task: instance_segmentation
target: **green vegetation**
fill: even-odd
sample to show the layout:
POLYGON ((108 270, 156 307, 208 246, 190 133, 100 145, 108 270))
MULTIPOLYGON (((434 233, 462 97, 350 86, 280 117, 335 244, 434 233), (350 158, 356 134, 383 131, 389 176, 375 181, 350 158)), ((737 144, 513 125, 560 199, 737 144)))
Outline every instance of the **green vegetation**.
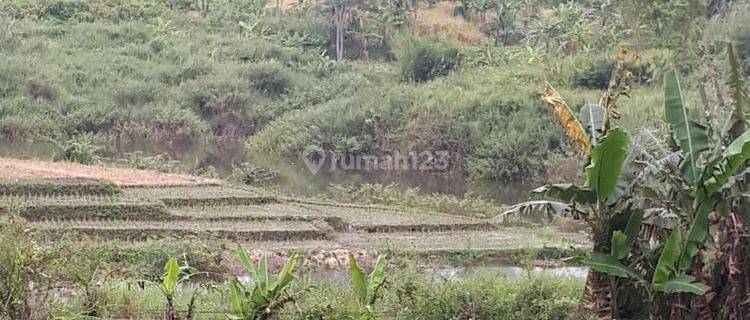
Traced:
POLYGON ((247 290, 237 279, 230 282, 229 293, 230 319, 246 319, 250 320, 274 318, 288 302, 294 301, 295 297, 288 292, 288 287, 295 277, 292 273, 297 261, 297 254, 292 254, 283 268, 278 275, 269 276, 267 261, 267 256, 263 255, 257 265, 252 262, 242 246, 238 245, 236 250, 241 262, 253 278, 254 284, 252 290, 247 290))
MULTIPOLYGON (((750 276, 750 142, 747 77, 750 70, 750 1, 709 0, 612 1, 586 0, 377 0, 276 0, 17 0, 0 2, 0 155, 132 168, 226 179, 235 184, 137 171, 84 167, 74 168, 24 160, 0 161, 0 319, 96 318, 231 319, 743 319, 749 314, 750 276), (418 158, 437 151, 447 155, 445 169, 377 170, 312 169, 309 160, 326 155, 389 157, 398 154, 418 158), (442 263, 480 268, 485 263, 524 264, 525 277, 470 275, 456 279, 429 270, 442 263), (588 270, 586 282, 534 272, 532 265, 560 265, 582 263, 588 270), (518 187, 523 195, 532 184, 534 200, 509 205, 505 192, 518 187), (302 186, 305 198, 283 194, 289 184, 302 186), (542 227, 523 219, 552 218, 542 227), (328 153, 309 153, 312 146, 328 153)), ((440 162, 428 155, 423 165, 440 162)))
MULTIPOLYGON (((544 100, 556 114, 568 137, 579 145, 589 165, 585 167, 586 185, 554 184, 537 189, 540 193, 563 202, 550 209, 562 214, 576 213, 576 217, 586 219, 591 230, 594 250, 582 262, 593 270, 587 280, 578 314, 594 314, 599 318, 638 318, 661 319, 687 316, 692 310, 708 318, 737 316, 744 308, 735 302, 747 290, 736 281, 746 276, 725 277, 728 268, 746 268, 746 260, 737 261, 746 252, 748 244, 735 238, 750 232, 741 221, 747 218, 748 207, 743 195, 747 187, 747 162, 750 157, 750 134, 747 130, 746 90, 734 47, 729 42, 726 52, 729 64, 727 93, 731 97, 729 103, 715 105, 723 93, 715 90, 710 98, 703 87, 702 99, 706 121, 695 120, 686 105, 678 72, 672 69, 665 73, 664 90, 664 109, 669 130, 666 143, 647 131, 632 146, 630 136, 620 125, 619 98, 628 95, 632 74, 625 66, 626 52, 622 53, 613 73, 608 90, 601 99, 601 105, 589 105, 587 122, 575 116, 557 92, 548 83, 544 100), (703 244, 710 237, 718 240, 719 252, 710 252, 703 244), (706 295, 718 293, 722 302, 712 302, 706 295), (643 303, 648 308, 631 308, 634 299, 643 303), (722 118, 723 127, 713 127, 713 123, 720 123, 717 118, 722 118), (733 305, 728 310, 713 305, 733 305), (640 232, 643 227, 652 230, 645 234, 640 232), (715 212, 714 223, 709 218, 715 212), (718 224, 712 231, 711 224, 718 224)), ((528 206, 538 206, 536 201, 528 206)))
MULTIPOLYGON (((411 6, 403 1, 301 3, 278 9, 263 1, 160 1, 57 1, 14 1, 3 3, 3 56, 0 71, 0 136, 9 141, 50 141, 56 158, 89 163, 143 151, 150 155, 168 154, 182 162, 182 169, 196 172, 211 171, 217 165, 225 168, 245 162, 244 144, 251 154, 296 158, 308 144, 336 152, 378 154, 442 149, 452 153, 450 171, 477 180, 506 181, 541 180, 561 174, 544 168, 561 163, 568 153, 537 98, 538 83, 547 79, 563 86, 574 109, 592 101, 590 89, 606 88, 612 68, 611 48, 636 40, 640 58, 630 66, 641 88, 634 88, 645 99, 659 99, 656 91, 650 90, 670 63, 678 63, 688 70, 698 62, 675 58, 670 49, 683 45, 669 33, 677 16, 684 20, 694 16, 672 1, 653 9, 667 17, 654 24, 645 11, 614 7, 624 13, 613 20, 605 7, 590 10, 580 3, 549 3, 544 14, 522 1, 466 1, 457 17, 486 33, 487 43, 480 47, 464 45, 438 32, 428 36, 411 34, 431 21, 414 21, 406 11, 411 6), (625 33, 632 17, 646 21, 631 40, 625 33), (338 38, 339 23, 330 18, 343 10, 343 34, 338 38), (651 41, 669 35, 670 42, 651 41), (524 16, 523 23, 512 23, 524 16)), ((624 101, 624 113, 642 114, 656 104, 633 102, 640 109, 630 111, 624 101)), ((637 124, 656 124, 658 119, 645 116, 637 124)), ((441 8, 428 9, 417 2, 417 15, 441 8)))
POLYGON ((463 215, 472 217, 487 218, 500 212, 500 208, 496 206, 493 202, 478 198, 466 197, 462 199, 451 195, 439 194, 423 195, 419 188, 410 188, 403 190, 396 184, 383 185, 366 183, 359 186, 331 185, 327 193, 328 197, 337 201, 364 204, 375 204, 393 206, 399 206, 448 213, 455 215, 463 215))
POLYGON ((40 179, 19 179, 12 181, 4 180, 0 179, 0 196, 31 196, 54 195, 63 195, 67 194, 80 195, 118 195, 121 191, 116 185, 111 182, 103 180, 63 179, 48 180, 40 179))
MULTIPOLYGON (((72 240, 64 236, 51 243, 41 243, 28 232, 29 224, 5 219, 2 223, 2 258, 5 266, 19 267, 15 271, 4 268, 3 297, 17 297, 12 308, 2 311, 16 319, 27 312, 62 317, 163 317, 192 315, 197 318, 222 319, 228 314, 237 314, 228 302, 247 297, 248 309, 243 307, 237 310, 254 310, 261 319, 270 316, 263 303, 271 303, 276 319, 296 319, 314 316, 363 315, 360 298, 350 293, 348 288, 335 280, 318 279, 307 276, 296 279, 289 276, 295 264, 312 268, 311 261, 317 258, 308 254, 283 258, 287 266, 283 268, 263 253, 259 262, 243 248, 235 252, 254 279, 261 279, 265 269, 271 275, 271 269, 281 270, 279 276, 267 278, 265 289, 258 281, 244 294, 239 294, 237 281, 228 286, 219 281, 205 286, 199 278, 201 274, 222 277, 229 271, 217 263, 223 255, 231 254, 223 241, 212 242, 178 239, 150 240, 140 243, 127 243, 72 240), (68 293, 61 295, 48 295, 49 289, 42 280, 51 278, 60 283, 70 283, 68 293), (26 251, 19 251, 15 241, 23 238, 26 251), (38 285, 33 290, 25 285, 32 278, 38 285), (274 279, 288 279, 279 285, 274 279), (264 297, 271 299, 260 301, 255 297, 264 297), (199 274, 195 270, 208 271, 199 274)), ((439 281, 415 269, 408 255, 395 254, 386 267, 385 257, 378 259, 376 270, 367 277, 371 288, 367 292, 378 296, 378 302, 367 309, 368 319, 394 318, 411 319, 422 313, 436 315, 438 305, 447 308, 439 313, 446 317, 468 313, 493 315, 509 319, 534 315, 553 320, 571 314, 582 280, 553 278, 549 275, 533 276, 531 283, 525 278, 488 278, 474 276, 459 280, 439 281), (380 286, 380 277, 388 277, 387 286, 380 286)), ((469 261, 459 255, 454 255, 461 261, 469 261)))
POLYGON ((362 319, 371 319, 375 318, 375 312, 374 310, 376 301, 380 298, 381 291, 387 282, 386 269, 386 256, 379 255, 372 272, 366 275, 364 273, 356 261, 353 254, 350 252, 348 257, 349 263, 349 275, 353 290, 358 298, 358 312, 359 314, 357 318, 362 319))

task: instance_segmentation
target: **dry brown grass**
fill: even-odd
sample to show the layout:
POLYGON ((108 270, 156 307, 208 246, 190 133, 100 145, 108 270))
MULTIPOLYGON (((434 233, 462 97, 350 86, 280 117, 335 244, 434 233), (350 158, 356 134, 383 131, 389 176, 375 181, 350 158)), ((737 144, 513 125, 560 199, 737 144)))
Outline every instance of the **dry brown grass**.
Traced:
POLYGON ((488 38, 479 28, 476 24, 467 21, 459 16, 453 16, 453 7, 458 3, 450 2, 441 2, 434 5, 432 9, 425 6, 417 10, 417 19, 415 27, 416 33, 423 36, 446 36, 462 44, 474 46, 483 44, 488 38))
MULTIPOLYGON (((458 2, 439 2, 430 9, 426 3, 420 3, 420 7, 417 11, 417 20, 415 26, 416 33, 423 36, 433 36, 448 37, 461 44, 472 46, 483 44, 489 38, 481 31, 476 23, 467 21, 459 16, 453 16, 453 10, 454 6, 458 5, 458 2)), ((296 2, 295 0, 283 0, 282 4, 282 11, 289 11, 296 2)), ((276 0, 269 0, 266 6, 268 10, 273 10, 276 8, 276 0)), ((315 0, 307 0, 308 2, 315 3, 315 0)))
POLYGON ((0 179, 102 179, 111 181, 121 187, 133 187, 142 186, 146 187, 167 186, 184 186, 217 185, 222 184, 219 180, 199 178, 180 174, 169 174, 152 171, 98 166, 90 166, 67 162, 48 162, 36 160, 25 160, 6 158, 0 158, 0 179))

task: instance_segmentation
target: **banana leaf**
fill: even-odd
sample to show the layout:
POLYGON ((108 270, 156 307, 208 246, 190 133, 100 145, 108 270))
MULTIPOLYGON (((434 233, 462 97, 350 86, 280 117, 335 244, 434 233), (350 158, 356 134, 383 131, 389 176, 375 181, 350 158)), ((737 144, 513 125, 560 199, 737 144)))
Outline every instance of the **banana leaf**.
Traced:
POLYGON ((533 190, 532 193, 543 194, 544 196, 553 198, 567 203, 588 204, 596 204, 596 194, 593 190, 575 185, 571 183, 561 183, 559 184, 554 184, 540 187, 533 190))
POLYGON ((641 274, 635 269, 624 265, 615 257, 611 255, 599 253, 594 253, 587 256, 582 260, 583 264, 592 269, 612 276, 638 279, 642 278, 641 274))
POLYGON ((680 255, 680 259, 679 264, 680 270, 686 270, 690 265, 694 256, 699 252, 698 245, 703 242, 708 234, 708 216, 713 211, 715 203, 714 198, 710 198, 704 200, 700 205, 696 214, 693 219, 692 224, 688 233, 688 237, 684 247, 680 255))
POLYGON ((591 151, 591 140, 586 131, 581 123, 557 91, 547 82, 545 86, 543 99, 548 108, 554 112, 559 124, 563 127, 565 133, 569 139, 580 144, 582 151, 587 155, 589 155, 591 151))
POLYGON ((353 289, 357 295, 359 300, 363 304, 367 304, 368 298, 368 279, 358 265, 353 255, 349 252, 349 273, 353 289))
POLYGON ((247 319, 252 316, 252 312, 250 307, 247 303, 247 298, 244 291, 242 287, 237 280, 231 280, 229 288, 229 296, 228 294, 229 302, 229 319, 247 319))
POLYGON ((746 165, 747 160, 750 159, 750 131, 743 134, 731 143, 724 151, 720 159, 712 165, 707 167, 702 178, 702 189, 697 190, 698 194, 712 195, 723 187, 730 179, 733 176, 740 172, 746 165))
POLYGON ((174 293, 180 274, 180 268, 176 258, 171 257, 167 262, 164 267, 165 271, 162 277, 162 289, 165 295, 172 296, 174 293))
POLYGON ((386 279, 386 275, 385 271, 386 261, 387 255, 383 254, 384 255, 379 255, 374 268, 372 272, 368 276, 368 284, 369 304, 374 304, 377 297, 377 293, 380 288, 385 285, 386 279))
POLYGON ((591 163, 586 169, 588 187, 594 190, 599 200, 603 201, 614 192, 618 184, 620 176, 626 156, 626 151, 629 144, 629 137, 626 132, 618 128, 613 128, 601 139, 600 143, 592 149, 591 163))
POLYGON ((626 257, 637 239, 643 218, 643 212, 639 211, 636 211, 631 213, 625 226, 619 230, 615 230, 612 235, 611 254, 618 259, 622 259, 626 257))
POLYGON ((680 243, 681 239, 681 233, 679 228, 675 228, 668 238, 663 248, 654 273, 652 280, 653 285, 661 284, 666 282, 673 278, 677 273, 675 265, 680 255, 681 249, 680 243))
POLYGON ((692 293, 697 295, 701 295, 706 292, 707 288, 704 284, 695 281, 695 280, 692 276, 684 275, 680 275, 682 276, 677 276, 665 282, 656 284, 652 287, 657 290, 666 293, 692 293))
POLYGON ((696 180, 700 175, 700 170, 698 160, 700 153, 708 149, 708 136, 706 127, 690 119, 687 108, 684 104, 679 78, 675 70, 669 70, 665 75, 665 111, 667 122, 669 123, 672 134, 685 155, 681 169, 683 177, 690 185, 694 184, 696 180))
POLYGON ((506 208, 505 210, 491 220, 492 223, 504 223, 509 216, 513 215, 522 218, 536 217, 543 216, 551 221, 555 215, 570 217, 577 220, 582 219, 588 216, 587 212, 578 209, 571 205, 565 203, 545 200, 534 200, 516 204, 506 208))

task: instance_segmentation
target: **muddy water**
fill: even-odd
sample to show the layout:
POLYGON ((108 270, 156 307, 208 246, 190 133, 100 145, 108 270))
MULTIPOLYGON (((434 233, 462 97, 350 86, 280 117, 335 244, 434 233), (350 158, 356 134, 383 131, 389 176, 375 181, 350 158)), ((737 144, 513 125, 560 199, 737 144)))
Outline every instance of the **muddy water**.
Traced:
MULTIPOLYGON (((114 159, 123 158, 125 153, 143 149, 145 155, 165 154, 172 158, 182 162, 182 170, 191 171, 200 168, 213 167, 223 178, 232 174, 232 165, 248 161, 278 173, 278 177, 274 183, 274 187, 287 194, 301 196, 313 196, 322 194, 330 184, 355 185, 366 183, 396 184, 403 188, 417 187, 425 194, 441 193, 455 195, 461 197, 468 193, 485 198, 493 199, 500 203, 515 203, 525 200, 535 185, 526 183, 469 182, 464 173, 431 172, 416 170, 343 170, 338 167, 335 171, 326 166, 314 174, 301 160, 261 154, 247 154, 240 144, 216 144, 201 143, 189 146, 143 146, 133 145, 116 147, 116 151, 110 151, 103 156, 114 159)), ((60 146, 44 141, 19 142, 0 139, 0 156, 52 160, 56 154, 61 152, 60 146)))
MULTIPOLYGON (((460 267, 448 266, 433 268, 428 268, 424 270, 424 274, 433 274, 435 279, 441 281, 457 281, 474 276, 495 277, 531 277, 546 274, 558 277, 564 277, 580 279, 585 279, 588 274, 588 269, 584 267, 573 266, 551 267, 532 267, 531 269, 514 266, 495 265, 497 266, 464 266, 460 267)), ((309 274, 311 277, 319 279, 331 281, 344 284, 349 282, 349 276, 347 271, 335 270, 337 271, 320 271, 309 274)), ((252 282, 252 277, 248 276, 242 276, 238 278, 240 282, 248 283, 252 282)))

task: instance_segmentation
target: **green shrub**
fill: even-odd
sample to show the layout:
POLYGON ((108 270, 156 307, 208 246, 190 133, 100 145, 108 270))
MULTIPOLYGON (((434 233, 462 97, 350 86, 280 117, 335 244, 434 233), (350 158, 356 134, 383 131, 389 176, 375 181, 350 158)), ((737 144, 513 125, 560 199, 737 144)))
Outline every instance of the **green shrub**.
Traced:
POLYGON ((87 21, 91 19, 90 9, 88 1, 78 0, 56 0, 49 3, 43 11, 43 17, 65 21, 70 20, 87 21))
POLYGON ((34 79, 30 79, 26 85, 26 94, 29 98, 42 101, 49 102, 56 100, 58 94, 55 88, 45 82, 34 79))
POLYGON ((18 220, 13 209, 4 212, 0 217, 0 299, 4 302, 0 306, 0 319, 6 316, 10 319, 39 319, 48 318, 47 288, 43 285, 45 281, 41 270, 45 263, 37 244, 31 237, 26 225, 23 221, 18 220))
POLYGON ((498 106, 502 108, 509 108, 517 110, 503 117, 489 128, 481 141, 469 147, 471 151, 466 160, 467 170, 473 179, 501 180, 506 181, 523 181, 534 177, 539 170, 545 166, 552 153, 559 150, 560 144, 560 139, 547 117, 540 117, 541 111, 522 105, 507 104, 498 106))
POLYGON ((241 76, 248 81, 251 87, 259 91, 273 96, 277 96, 289 92, 292 88, 293 84, 293 80, 288 70, 277 64, 266 62, 246 66, 241 72, 241 76))
POLYGON ((62 147, 62 151, 56 156, 54 160, 57 161, 63 160, 73 162, 89 165, 97 163, 100 161, 100 154, 103 148, 92 141, 92 136, 88 134, 82 134, 84 135, 79 135, 67 141, 62 147))
POLYGON ((141 106, 154 101, 156 97, 156 94, 159 88, 152 85, 137 81, 131 80, 132 81, 123 82, 114 94, 114 102, 118 105, 128 107, 137 106, 141 106))
MULTIPOLYGON (((569 64, 573 70, 560 70, 564 74, 570 72, 572 79, 572 84, 581 88, 604 90, 608 87, 611 73, 614 67, 614 54, 600 56, 580 55, 567 60, 561 64, 569 64)), ((625 66, 634 74, 631 82, 646 85, 661 81, 665 69, 673 62, 672 54, 668 50, 658 49, 649 49, 641 53, 637 61, 628 61, 625 66)))
POLYGON ((329 28, 323 20, 315 13, 311 14, 293 15, 286 15, 283 20, 276 17, 266 17, 261 20, 262 25, 275 34, 281 44, 288 47, 316 48, 320 50, 326 50, 331 44, 331 37, 329 33, 329 28))
POLYGON ((556 277, 547 275, 534 278, 523 286, 515 298, 514 314, 513 318, 528 319, 542 319, 557 320, 570 319, 578 302, 578 296, 580 292, 580 284, 573 281, 561 281, 556 277))
POLYGON ((114 108, 113 105, 85 105, 72 111, 68 116, 68 120, 70 125, 69 129, 75 132, 106 132, 115 128, 116 128, 115 124, 120 122, 124 118, 124 114, 123 110, 114 108))
POLYGON ((37 138, 37 134, 52 136, 55 136, 59 134, 59 123, 57 123, 53 120, 39 115, 17 115, 16 114, 4 116, 0 119, 0 136, 11 140, 20 141, 28 141, 37 138))
MULTIPOLYGON (((209 130, 216 136, 236 138, 252 132, 272 119, 276 115, 277 111, 273 109, 274 104, 270 103, 268 98, 255 91, 249 80, 241 78, 230 73, 222 75, 209 75, 184 83, 181 89, 183 105, 190 108, 206 123, 209 130)), ((273 76, 266 78, 259 72, 256 84, 260 86, 267 86, 271 88, 281 88, 274 87, 273 76)))
MULTIPOLYGON (((136 20, 145 21, 151 21, 157 17, 164 14, 167 10, 166 1, 141 0, 126 0, 118 4, 112 5, 107 16, 107 18, 117 21, 132 21, 136 20)), ((102 2, 109 4, 107 0, 102 2)))
POLYGON ((42 3, 38 1, 32 0, 21 0, 17 1, 3 1, 0 5, 0 11, 4 12, 9 17, 15 19, 33 19, 38 17, 40 12, 42 12, 42 3))
POLYGON ((58 179, 52 180, 30 179, 20 179, 13 181, 4 181, 0 180, 0 196, 59 195, 67 194, 76 195, 114 195, 119 194, 121 190, 113 183, 107 180, 89 179, 72 179, 68 180, 58 179))
POLYGON ((614 63, 611 59, 603 58, 598 58, 588 65, 583 70, 579 70, 575 75, 574 84, 577 86, 592 89, 599 89, 603 90, 608 88, 612 71, 614 67, 614 63))
POLYGON ((419 290, 411 295, 413 300, 408 307, 404 307, 398 318, 403 319, 435 320, 444 319, 535 319, 546 320, 571 318, 578 299, 581 283, 578 279, 561 278, 548 275, 542 275, 529 279, 524 277, 508 278, 500 276, 492 278, 476 276, 454 282, 450 281, 432 287, 417 283, 410 286, 419 290))
POLYGON ((403 36, 395 39, 392 43, 392 47, 395 57, 398 62, 403 79, 416 82, 422 82, 430 80, 436 77, 447 75, 459 66, 460 51, 456 45, 436 38, 424 38, 409 36, 403 36))
POLYGON ((226 179, 234 183, 245 184, 255 186, 270 186, 279 181, 279 171, 258 166, 253 165, 244 161, 243 163, 237 166, 232 165, 232 174, 226 179))

